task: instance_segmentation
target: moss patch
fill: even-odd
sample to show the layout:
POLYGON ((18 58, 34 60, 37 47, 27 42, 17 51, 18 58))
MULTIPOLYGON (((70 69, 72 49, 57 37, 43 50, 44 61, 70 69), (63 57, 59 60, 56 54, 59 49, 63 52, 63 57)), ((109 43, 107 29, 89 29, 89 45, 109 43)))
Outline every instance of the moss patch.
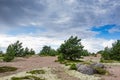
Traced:
POLYGON ((76 64, 72 64, 70 67, 70 70, 77 70, 76 64))
POLYGON ((45 71, 43 70, 33 70, 26 73, 37 74, 45 74, 45 71))
POLYGON ((108 75, 110 73, 108 71, 102 68, 97 67, 93 68, 97 71, 97 74, 104 75, 108 75))
POLYGON ((44 80, 46 79, 42 79, 38 77, 34 76, 26 76, 22 77, 12 77, 11 80, 44 80))
POLYGON ((12 71, 16 71, 18 69, 15 67, 5 66, 1 66, 3 67, 0 67, 0 73, 8 72, 12 71))

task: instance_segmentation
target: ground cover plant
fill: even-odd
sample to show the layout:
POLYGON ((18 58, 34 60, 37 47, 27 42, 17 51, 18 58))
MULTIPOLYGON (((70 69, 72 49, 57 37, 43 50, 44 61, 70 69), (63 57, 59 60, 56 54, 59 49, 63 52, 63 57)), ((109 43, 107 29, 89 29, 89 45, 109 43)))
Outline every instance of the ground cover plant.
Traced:
POLYGON ((18 77, 12 77, 11 80, 46 80, 35 76, 28 75, 30 76, 18 77))
POLYGON ((45 74, 45 71, 43 70, 33 70, 26 73, 37 74, 45 74))
POLYGON ((15 67, 5 66, 1 66, 3 67, 0 67, 0 73, 8 72, 12 71, 16 71, 18 69, 15 67))

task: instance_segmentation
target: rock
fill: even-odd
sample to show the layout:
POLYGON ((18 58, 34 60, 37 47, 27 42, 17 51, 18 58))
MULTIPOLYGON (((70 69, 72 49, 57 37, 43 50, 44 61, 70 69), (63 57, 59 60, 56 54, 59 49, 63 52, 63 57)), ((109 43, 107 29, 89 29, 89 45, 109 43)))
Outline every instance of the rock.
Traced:
POLYGON ((84 74, 92 75, 97 73, 97 70, 94 68, 105 68, 105 66, 103 64, 99 63, 95 63, 88 65, 79 63, 79 64, 76 65, 77 71, 78 71, 84 74))
POLYGON ((85 65, 80 65, 78 69, 77 70, 82 73, 85 74, 91 75, 94 74, 94 69, 92 67, 85 65))
POLYGON ((106 67, 102 64, 100 63, 93 63, 95 64, 91 64, 91 67, 95 68, 94 67, 104 68, 106 67))
POLYGON ((79 63, 77 64, 76 65, 77 70, 81 65, 84 65, 80 63, 79 63))

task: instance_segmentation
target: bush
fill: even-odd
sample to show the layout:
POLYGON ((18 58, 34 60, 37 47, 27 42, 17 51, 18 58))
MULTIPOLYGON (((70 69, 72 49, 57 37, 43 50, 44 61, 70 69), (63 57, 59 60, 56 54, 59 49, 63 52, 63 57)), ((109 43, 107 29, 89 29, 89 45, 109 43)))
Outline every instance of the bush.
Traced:
POLYGON ((34 55, 35 53, 36 52, 32 49, 28 50, 30 49, 27 47, 23 50, 23 56, 22 54, 23 57, 26 56, 34 55))
POLYGON ((7 52, 4 57, 3 60, 4 61, 9 62, 13 60, 15 56, 15 51, 13 46, 11 45, 9 45, 6 52, 7 52))
POLYGON ((0 67, 0 73, 8 72, 12 71, 16 71, 18 69, 14 67, 5 66, 1 66, 3 67, 0 67))
POLYGON ((62 54, 58 55, 58 61, 64 61, 64 58, 62 54))
POLYGON ((118 40, 114 43, 113 43, 111 48, 106 47, 103 51, 101 51, 102 58, 105 60, 113 60, 120 61, 120 40, 118 40))
POLYGON ((71 64, 70 69, 71 70, 77 70, 76 64, 71 64))
POLYGON ((3 61, 7 62, 11 62, 14 58, 14 56, 5 55, 5 58, 4 56, 3 61))
POLYGON ((62 43, 61 45, 59 49, 58 48, 59 53, 62 53, 64 59, 75 60, 80 58, 82 54, 83 50, 83 46, 82 46, 80 41, 82 40, 80 39, 79 39, 76 37, 71 36, 68 40, 64 41, 63 45, 62 43))
POLYGON ((4 55, 3 51, 0 51, 0 57, 4 57, 4 55))
POLYGON ((44 46, 40 52, 39 55, 42 56, 56 56, 57 55, 57 51, 56 51, 49 46, 44 46))
POLYGON ((109 72, 104 69, 99 67, 98 67, 93 68, 95 69, 97 74, 99 74, 104 75, 108 73, 109 72))

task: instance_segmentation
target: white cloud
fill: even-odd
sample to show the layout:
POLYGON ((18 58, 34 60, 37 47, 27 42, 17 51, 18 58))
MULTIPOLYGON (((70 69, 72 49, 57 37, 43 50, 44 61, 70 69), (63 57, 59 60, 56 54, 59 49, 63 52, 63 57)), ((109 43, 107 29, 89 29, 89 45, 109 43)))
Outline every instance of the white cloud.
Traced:
POLYGON ((58 47, 63 41, 62 40, 58 40, 54 38, 39 37, 35 36, 21 35, 14 36, 6 35, 1 34, 0 37, 0 47, 4 49, 5 52, 5 50, 9 44, 16 42, 18 40, 23 43, 23 47, 33 48, 36 52, 39 52, 44 45, 48 45, 56 49, 57 47, 58 49, 58 47))
MULTIPOLYGON (((23 43, 23 47, 33 48, 37 53, 41 50, 44 45, 48 45, 55 49, 57 49, 61 44, 62 42, 63 44, 64 40, 52 38, 42 37, 37 36, 23 35, 12 36, 8 35, 0 34, 0 48, 4 49, 5 52, 5 50, 9 44, 16 42, 18 40, 23 43)), ((100 50, 104 49, 104 47, 109 46, 107 47, 111 47, 111 44, 116 40, 108 40, 97 38, 92 38, 88 39, 82 39, 82 42, 81 40, 83 47, 84 45, 84 49, 86 49, 91 52, 96 52, 100 50)))
MULTIPOLYGON (((120 23, 120 6, 120 1, 118 0, 28 0, 2 0, 0 3, 0 29, 0 33, 7 33, 12 34, 12 32, 17 32, 14 28, 18 28, 20 29, 18 32, 26 27, 31 27, 37 28, 37 30, 28 32, 23 32, 23 34, 27 34, 25 35, 19 35, 22 34, 22 33, 17 33, 20 34, 16 36, 4 35, 0 35, 0 47, 4 48, 8 46, 8 44, 15 42, 17 40, 19 40, 25 44, 22 45, 38 50, 44 45, 52 45, 55 47, 59 45, 64 41, 59 39, 61 38, 64 39, 70 37, 68 36, 74 35, 79 37, 83 39, 83 43, 86 49, 93 52, 102 49, 106 46, 110 46, 111 44, 114 40, 110 40, 100 39, 94 38, 96 34, 100 33, 99 32, 95 32, 91 30, 91 28, 97 26, 101 26, 109 24, 114 24, 119 25, 120 23), (38 36, 29 36, 30 33, 34 35, 40 35, 38 36), (41 27, 45 29, 45 31, 41 32, 41 27), (5 9, 7 6, 7 10, 5 9), (38 37, 41 36, 43 37, 38 37)), ((109 30, 109 32, 119 32, 118 28, 116 29, 109 30)))
POLYGON ((82 42, 83 46, 84 44, 84 48, 91 52, 96 52, 100 50, 102 50, 106 47, 112 47, 112 43, 116 40, 111 40, 113 39, 109 40, 97 38, 92 38, 90 39, 83 39, 82 42))
POLYGON ((114 27, 107 31, 110 33, 120 32, 120 26, 116 26, 114 27))

